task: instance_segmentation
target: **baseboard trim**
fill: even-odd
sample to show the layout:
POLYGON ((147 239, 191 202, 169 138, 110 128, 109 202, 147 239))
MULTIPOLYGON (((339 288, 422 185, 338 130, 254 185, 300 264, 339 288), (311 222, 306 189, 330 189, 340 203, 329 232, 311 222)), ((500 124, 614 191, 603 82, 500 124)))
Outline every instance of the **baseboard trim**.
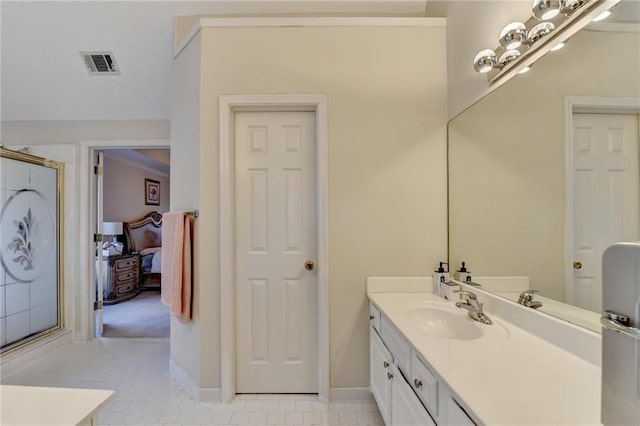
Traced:
POLYGON ((200 402, 221 402, 221 388, 200 388, 200 402))
POLYGON ((184 371, 173 359, 169 359, 169 371, 171 375, 183 388, 189 395, 194 401, 199 401, 199 387, 186 371, 184 371))
POLYGON ((330 391, 330 402, 373 402, 374 400, 373 396, 368 388, 332 388, 330 391))
POLYGON ((24 347, 18 348, 6 354, 0 356, 0 379, 4 379, 15 372, 24 368, 30 364, 72 342, 72 335, 71 330, 64 329, 46 336, 31 343, 26 344, 24 347))
POLYGON ((221 388, 200 388, 198 384, 193 380, 189 374, 170 358, 169 363, 169 371, 172 377, 178 382, 194 401, 201 402, 221 402, 221 388))

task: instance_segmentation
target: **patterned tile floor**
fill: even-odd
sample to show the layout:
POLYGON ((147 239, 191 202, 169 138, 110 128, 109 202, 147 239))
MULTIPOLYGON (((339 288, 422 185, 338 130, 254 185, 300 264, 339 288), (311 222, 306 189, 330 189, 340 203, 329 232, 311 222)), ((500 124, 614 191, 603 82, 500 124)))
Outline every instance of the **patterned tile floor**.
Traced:
POLYGON ((193 401, 168 372, 169 344, 168 339, 99 339, 86 343, 75 343, 68 345, 23 369, 12 374, 2 380, 2 384, 111 389, 116 391, 115 396, 99 414, 99 423, 106 425, 319 425, 383 425, 375 402, 319 403, 314 395, 288 395, 274 394, 240 395, 230 403, 201 403, 193 401))

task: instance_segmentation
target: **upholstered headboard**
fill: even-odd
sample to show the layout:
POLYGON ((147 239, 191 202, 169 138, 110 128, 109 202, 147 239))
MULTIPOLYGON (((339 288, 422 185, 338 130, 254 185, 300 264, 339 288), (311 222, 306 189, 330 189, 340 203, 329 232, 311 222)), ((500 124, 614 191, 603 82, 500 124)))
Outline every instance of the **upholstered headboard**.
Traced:
POLYGON ((162 243, 162 215, 156 211, 152 211, 140 219, 132 222, 125 223, 124 230, 127 241, 129 251, 140 251, 146 248, 155 247, 161 247, 162 243))

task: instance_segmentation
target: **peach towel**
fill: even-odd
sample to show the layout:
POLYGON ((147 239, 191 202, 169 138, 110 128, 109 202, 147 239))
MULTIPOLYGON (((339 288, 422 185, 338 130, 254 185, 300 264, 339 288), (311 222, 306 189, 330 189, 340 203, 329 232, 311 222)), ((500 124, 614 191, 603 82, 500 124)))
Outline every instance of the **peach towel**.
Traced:
POLYGON ((161 300, 169 309, 171 315, 178 317, 183 324, 191 321, 192 293, 192 270, 191 247, 191 216, 187 216, 182 212, 169 212, 163 214, 162 237, 162 251, 161 300))

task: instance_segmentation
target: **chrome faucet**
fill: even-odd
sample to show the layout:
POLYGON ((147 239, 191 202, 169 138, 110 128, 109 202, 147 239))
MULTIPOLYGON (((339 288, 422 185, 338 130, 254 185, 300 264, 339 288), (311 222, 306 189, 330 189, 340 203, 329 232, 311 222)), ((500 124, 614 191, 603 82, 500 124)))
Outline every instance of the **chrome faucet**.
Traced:
POLYGON ((530 308, 537 309, 543 306, 543 303, 540 301, 534 301, 534 294, 540 291, 533 289, 523 291, 520 295, 517 303, 530 308))
POLYGON ((466 298, 464 302, 460 301, 455 303, 456 307, 468 310, 468 315, 473 319, 484 324, 489 325, 493 323, 491 319, 483 312, 483 305, 478 300, 476 294, 468 291, 461 290, 459 291, 461 299, 466 298))

